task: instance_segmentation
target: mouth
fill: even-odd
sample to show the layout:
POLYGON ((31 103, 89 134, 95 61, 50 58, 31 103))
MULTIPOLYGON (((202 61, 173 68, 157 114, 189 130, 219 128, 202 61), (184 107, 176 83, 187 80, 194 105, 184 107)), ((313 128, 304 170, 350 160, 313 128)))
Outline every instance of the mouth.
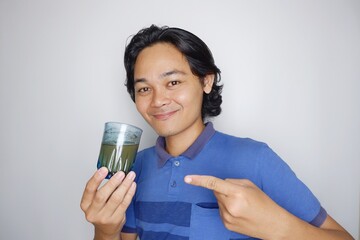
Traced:
POLYGON ((164 121, 168 119, 176 113, 178 111, 174 110, 176 111, 171 111, 163 113, 158 113, 151 115, 157 120, 164 121))

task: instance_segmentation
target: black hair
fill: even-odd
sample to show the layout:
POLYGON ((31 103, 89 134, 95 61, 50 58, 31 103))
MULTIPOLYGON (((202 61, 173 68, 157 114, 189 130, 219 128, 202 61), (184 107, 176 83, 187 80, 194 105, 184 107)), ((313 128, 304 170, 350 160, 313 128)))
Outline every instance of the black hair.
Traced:
POLYGON ((203 100, 201 113, 203 120, 208 117, 218 116, 221 112, 221 108, 222 98, 221 93, 223 85, 219 85, 221 78, 221 71, 215 64, 214 59, 210 50, 204 42, 200 38, 189 32, 183 29, 164 26, 165 27, 159 27, 155 25, 151 25, 150 27, 142 29, 138 33, 134 35, 129 43, 126 47, 124 57, 124 62, 127 76, 125 85, 133 101, 135 102, 134 77, 134 68, 137 57, 142 50, 157 43, 169 43, 176 47, 186 58, 193 74, 199 77, 203 84, 204 76, 211 74, 214 74, 214 82, 211 90, 209 94, 203 93, 203 100))

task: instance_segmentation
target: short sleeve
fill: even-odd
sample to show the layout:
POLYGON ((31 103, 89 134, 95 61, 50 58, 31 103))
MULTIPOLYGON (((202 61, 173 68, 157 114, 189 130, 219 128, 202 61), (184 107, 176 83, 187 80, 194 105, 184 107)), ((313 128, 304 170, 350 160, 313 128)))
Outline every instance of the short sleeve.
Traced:
POLYGON ((279 205, 294 215, 305 221, 314 225, 320 226, 324 221, 327 215, 325 210, 321 206, 319 201, 305 184, 300 180, 286 163, 271 149, 266 144, 262 149, 261 157, 259 161, 259 170, 262 190, 273 200, 279 205))

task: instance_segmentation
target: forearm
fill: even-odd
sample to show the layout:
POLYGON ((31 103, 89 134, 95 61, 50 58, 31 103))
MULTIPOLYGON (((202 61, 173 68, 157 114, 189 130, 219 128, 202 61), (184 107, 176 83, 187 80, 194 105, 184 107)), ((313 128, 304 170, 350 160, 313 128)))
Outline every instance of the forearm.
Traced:
POLYGON ((329 216, 328 217, 325 222, 321 227, 316 227, 290 214, 285 222, 284 220, 282 230, 278 231, 279 235, 275 239, 287 239, 300 240, 304 239, 311 240, 322 240, 320 239, 329 240, 353 240, 354 238, 344 229, 339 225, 329 216))
POLYGON ((113 235, 110 235, 106 234, 99 230, 95 228, 94 239, 95 240, 121 240, 120 233, 117 233, 113 235))

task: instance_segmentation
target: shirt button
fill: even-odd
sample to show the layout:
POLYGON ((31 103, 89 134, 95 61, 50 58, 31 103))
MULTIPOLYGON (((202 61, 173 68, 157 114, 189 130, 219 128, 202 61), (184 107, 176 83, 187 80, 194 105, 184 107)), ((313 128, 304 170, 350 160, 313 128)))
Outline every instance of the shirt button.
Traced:
POLYGON ((173 181, 170 186, 174 188, 178 185, 177 184, 176 181, 173 181))
POLYGON ((180 162, 179 161, 175 161, 174 164, 174 165, 178 167, 180 164, 180 162))

